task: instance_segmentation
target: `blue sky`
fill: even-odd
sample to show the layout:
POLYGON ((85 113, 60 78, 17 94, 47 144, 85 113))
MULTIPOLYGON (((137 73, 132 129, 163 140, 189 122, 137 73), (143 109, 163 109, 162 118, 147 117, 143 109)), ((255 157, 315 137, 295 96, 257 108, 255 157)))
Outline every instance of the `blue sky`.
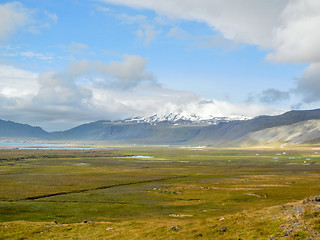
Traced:
POLYGON ((181 0, 71 0, 65 1, 43 0, 24 0, 20 1, 0 1, 0 13, 3 18, 0 23, 0 118, 37 125, 49 130, 65 129, 85 122, 106 119, 114 120, 127 117, 178 112, 189 114, 195 113, 205 118, 216 116, 245 116, 252 117, 262 114, 277 114, 287 110, 317 108, 320 98, 317 93, 320 88, 318 77, 320 73, 320 55, 317 30, 320 25, 320 4, 314 0, 263 0, 258 2, 251 0, 201 0, 197 1, 181 0))

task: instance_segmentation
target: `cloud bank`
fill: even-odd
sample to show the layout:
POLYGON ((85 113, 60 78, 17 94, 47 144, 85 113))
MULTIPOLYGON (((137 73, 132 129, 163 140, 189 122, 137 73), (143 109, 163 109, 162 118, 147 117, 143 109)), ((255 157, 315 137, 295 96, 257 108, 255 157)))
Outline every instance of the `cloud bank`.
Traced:
POLYGON ((148 60, 139 56, 125 55, 122 61, 114 61, 107 64, 97 61, 89 61, 85 60, 73 62, 62 72, 49 71, 40 74, 27 71, 10 66, 0 65, 0 102, 2 118, 40 125, 48 130, 62 130, 83 123, 100 119, 115 120, 136 116, 150 116, 154 114, 184 113, 189 114, 194 113, 204 117, 217 116, 243 115, 243 109, 246 109, 246 116, 251 117, 262 114, 274 114, 279 112, 273 109, 256 105, 234 104, 226 102, 205 99, 191 92, 179 91, 163 88, 157 81, 153 74, 147 71, 148 60))
MULTIPOLYGON (((305 63, 311 65, 304 72, 302 77, 297 80, 297 88, 294 93, 301 94, 305 103, 320 100, 320 95, 316 93, 316 89, 320 89, 320 31, 320 2, 317 0, 247 0, 200 0, 196 1, 188 0, 164 0, 160 1, 154 0, 99 0, 102 2, 124 5, 139 9, 148 9, 153 10, 159 14, 171 18, 202 22, 207 24, 217 31, 226 39, 239 43, 255 45, 269 52, 266 56, 266 60, 281 63, 305 63)), ((170 34, 181 35, 176 29, 173 29, 170 34)))

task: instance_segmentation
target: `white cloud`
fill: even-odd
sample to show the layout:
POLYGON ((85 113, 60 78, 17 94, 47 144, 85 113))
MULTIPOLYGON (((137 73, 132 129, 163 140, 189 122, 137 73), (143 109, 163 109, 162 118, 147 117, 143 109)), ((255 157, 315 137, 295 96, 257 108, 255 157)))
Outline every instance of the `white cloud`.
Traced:
POLYGON ((220 32, 224 38, 240 43, 252 44, 273 50, 268 59, 287 62, 308 62, 313 61, 318 58, 320 54, 319 45, 320 6, 319 0, 262 0, 258 1, 254 0, 200 0, 196 1, 188 0, 165 0, 161 1, 151 0, 103 0, 101 1, 117 4, 122 4, 137 8, 145 8, 153 10, 168 17, 203 22, 220 32))
POLYGON ((38 92, 37 96, 32 100, 39 104, 48 106, 52 105, 61 105, 65 107, 77 105, 86 100, 91 95, 90 91, 84 89, 76 83, 75 79, 67 73, 49 72, 45 72, 39 76, 38 81, 40 85, 39 94, 38 92))
POLYGON ((238 46, 238 44, 233 41, 229 40, 226 39, 219 35, 215 35, 211 36, 202 36, 196 39, 196 45, 202 48, 221 47, 231 50, 236 49, 238 46))
POLYGON ((290 98, 290 92, 282 91, 272 88, 268 88, 270 89, 267 89, 258 94, 250 94, 250 95, 247 100, 248 103, 254 102, 257 100, 258 100, 263 103, 272 104, 278 104, 283 101, 288 101, 290 98))
POLYGON ((95 8, 97 11, 107 13, 111 11, 110 8, 105 7, 101 6, 96 6, 96 8, 95 8))
POLYGON ((298 63, 315 62, 320 61, 320 31, 319 33, 320 25, 320 2, 316 0, 298 0, 294 1, 291 1, 286 7, 281 14, 282 25, 275 28, 272 38, 272 45, 274 49, 274 52, 268 55, 267 59, 279 62, 294 62, 298 63))
POLYGON ((145 45, 149 45, 161 32, 160 30, 155 30, 155 27, 151 25, 142 25, 141 28, 136 31, 137 34, 140 39, 143 40, 145 45))
POLYGON ((55 72, 34 73, 9 66, 0 65, 0 105, 1 118, 39 125, 49 130, 58 130, 69 128, 82 123, 103 119, 108 120, 114 120, 137 116, 149 116, 154 114, 185 113, 193 113, 203 116, 218 116, 241 115, 245 111, 247 116, 254 116, 268 113, 273 114, 279 112, 273 109, 256 105, 236 104, 220 101, 204 99, 192 92, 178 91, 163 88, 156 81, 154 75, 146 70, 147 60, 139 56, 132 56, 126 55, 122 61, 105 64, 101 62, 80 61, 71 63, 65 71, 55 72))
POLYGON ((40 86, 37 80, 39 75, 35 73, 16 68, 16 67, 5 65, 0 65, 0 93, 2 97, 9 98, 24 98, 28 96, 33 96, 37 94, 40 86))
POLYGON ((225 38, 244 43, 255 44, 267 47, 272 45, 271 40, 275 26, 276 28, 281 20, 280 14, 290 1, 286 0, 281 1, 275 0, 262 0, 258 1, 254 0, 231 0, 227 1, 223 0, 200 0, 196 1, 188 0, 165 0, 161 1, 153 0, 137 0, 133 1, 129 0, 100 0, 108 3, 121 4, 137 8, 147 8, 155 11, 170 18, 176 18, 197 21, 206 23, 215 29, 221 32, 225 38))
POLYGON ((55 13, 51 13, 47 11, 44 12, 45 14, 48 18, 49 19, 55 24, 58 22, 58 17, 55 13))
POLYGON ((103 50, 102 53, 106 55, 115 56, 121 56, 121 54, 119 52, 115 51, 107 50, 103 50))
POLYGON ((116 16, 121 20, 122 25, 123 24, 143 24, 147 19, 147 17, 143 15, 136 15, 132 16, 125 14, 120 14, 116 16))
POLYGON ((148 18, 144 15, 133 15, 133 16, 125 14, 120 14, 116 17, 119 18, 122 24, 136 24, 140 27, 136 30, 136 34, 140 40, 142 40, 145 45, 149 45, 151 41, 153 41, 161 32, 160 30, 156 30, 156 29, 155 25, 159 24, 159 20, 155 18, 154 22, 148 20, 148 18))
MULTIPOLYGON (((297 81, 297 92, 302 92, 305 96, 305 101, 319 101, 320 98, 316 96, 314 89, 320 89, 320 84, 318 71, 318 67, 320 60, 320 0, 314 0, 227 0, 199 0, 195 1, 191 0, 164 0, 160 1, 154 0, 99 0, 104 2, 129 6, 134 8, 155 10, 159 15, 171 18, 202 22, 212 27, 214 31, 218 31, 223 38, 220 39, 211 39, 214 41, 199 41, 200 46, 208 46, 225 44, 231 46, 222 41, 224 38, 235 42, 256 45, 271 52, 266 57, 267 60, 276 62, 293 63, 308 63, 312 65, 304 71, 304 76, 297 81), (316 68, 317 75, 314 73, 316 68)), ((178 35, 178 29, 171 29, 170 35, 178 35)))
POLYGON ((123 62, 117 62, 113 61, 107 67, 100 66, 102 71, 105 70, 114 77, 119 80, 119 84, 123 87, 120 88, 128 88, 137 86, 140 83, 146 81, 155 84, 155 78, 152 73, 148 72, 145 70, 148 60, 143 58, 139 56, 132 56, 126 55, 123 62))
POLYGON ((205 118, 209 118, 213 116, 221 117, 230 116, 240 116, 253 117, 261 115, 269 114, 271 115, 278 114, 283 112, 283 110, 275 109, 269 107, 253 104, 242 104, 232 103, 224 101, 214 100, 210 100, 202 99, 202 100, 189 103, 185 108, 184 111, 191 113, 195 113, 205 118))
POLYGON ((45 53, 41 53, 30 51, 22 51, 18 48, 3 47, 3 51, 0 52, 0 56, 9 57, 22 57, 22 59, 26 60, 35 59, 47 61, 53 60, 54 58, 54 54, 45 53))
POLYGON ((121 116, 128 116, 128 114, 133 112, 132 105, 123 103, 123 97, 132 95, 136 88, 148 86, 157 86, 156 82, 152 74, 146 71, 147 60, 139 56, 132 56, 126 55, 123 61, 106 64, 99 62, 91 62, 86 60, 71 63, 65 71, 61 72, 45 72, 41 74, 31 72, 23 70, 10 66, 0 65, 0 96, 1 118, 5 118, 22 122, 36 123, 45 127, 49 127, 58 122, 62 127, 70 127, 87 121, 91 121, 101 119, 114 119, 121 116))
POLYGON ((57 23, 59 17, 55 14, 47 11, 41 12, 36 9, 32 9, 25 7, 22 3, 14 1, 15 2, 11 2, 0 4, 0 14, 1 18, 0 25, 0 41, 5 41, 13 34, 19 30, 23 30, 25 32, 34 33, 38 34, 42 29, 50 29, 51 25, 57 23), (45 14, 42 16, 41 18, 41 14, 45 14))
POLYGON ((174 37, 178 39, 183 39, 181 40, 187 39, 191 37, 191 35, 183 29, 178 27, 173 27, 169 30, 168 35, 170 37, 174 37))
POLYGON ((88 45, 81 43, 76 42, 72 42, 71 45, 71 47, 79 49, 88 49, 88 45))
POLYGON ((83 43, 76 42, 72 42, 68 45, 61 45, 59 46, 67 52, 73 54, 82 54, 86 52, 89 48, 89 46, 83 43))
POLYGON ((92 88, 93 97, 92 100, 93 105, 102 112, 105 112, 113 115, 113 119, 121 119, 134 116, 150 116, 154 114, 168 114, 172 113, 195 114, 204 118, 232 116, 243 116, 245 111, 245 116, 252 117, 263 114, 276 114, 282 112, 282 111, 258 105, 248 104, 237 104, 221 101, 204 99, 197 95, 191 92, 177 91, 161 88, 141 88, 126 92, 107 89, 102 89, 92 88), (107 105, 104 103, 110 103, 107 105))
POLYGON ((0 40, 6 40, 10 34, 14 33, 18 29, 26 25, 30 22, 32 13, 32 11, 24 7, 21 3, 17 2, 8 2, 10 3, 0 4, 0 14, 1 18, 0 25, 0 40))
POLYGON ((297 79, 297 83, 298 87, 297 87, 296 91, 298 94, 302 94, 304 99, 303 98, 304 102, 308 103, 320 100, 320 94, 319 96, 320 88, 320 62, 315 62, 317 63, 313 63, 309 66, 303 71, 303 75, 301 78, 297 79))
POLYGON ((86 82, 90 81, 90 85, 95 85, 100 87, 125 90, 131 89, 141 84, 152 85, 158 85, 153 74, 145 70, 148 60, 138 56, 125 55, 123 61, 111 61, 108 65, 98 61, 92 62, 85 60, 80 61, 71 63, 68 68, 68 74, 73 77, 81 80, 86 82))
POLYGON ((36 58, 42 60, 52 60, 53 58, 53 56, 46 54, 41 53, 37 53, 30 51, 24 51, 26 52, 22 52, 21 51, 20 56, 30 58, 36 58))

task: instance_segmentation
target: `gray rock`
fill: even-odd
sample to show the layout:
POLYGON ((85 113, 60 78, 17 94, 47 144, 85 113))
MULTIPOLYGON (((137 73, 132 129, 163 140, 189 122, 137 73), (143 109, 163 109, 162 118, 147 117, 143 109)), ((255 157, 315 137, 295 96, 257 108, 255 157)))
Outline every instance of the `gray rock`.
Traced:
POLYGON ((226 232, 227 230, 228 229, 224 226, 220 228, 220 232, 226 232))
POLYGON ((178 232, 180 229, 178 226, 175 226, 171 227, 171 230, 178 232))

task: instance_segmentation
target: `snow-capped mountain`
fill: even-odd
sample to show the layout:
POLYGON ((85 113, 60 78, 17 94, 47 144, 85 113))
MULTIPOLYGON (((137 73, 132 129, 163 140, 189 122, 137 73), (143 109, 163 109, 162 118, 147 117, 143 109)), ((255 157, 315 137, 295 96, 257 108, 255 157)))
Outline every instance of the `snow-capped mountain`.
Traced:
POLYGON ((189 146, 193 145, 200 146, 207 145, 220 147, 227 146, 259 145, 269 143, 309 143, 319 144, 320 140, 320 109, 310 110, 291 111, 275 116, 259 116, 246 121, 230 121, 233 120, 240 120, 247 119, 241 116, 221 117, 202 117, 195 115, 178 114, 156 115, 147 118, 137 117, 121 121, 110 121, 102 120, 83 124, 75 127, 68 130, 56 132, 48 132, 38 127, 33 127, 29 125, 0 120, 0 137, 3 139, 25 140, 29 141, 34 139, 56 141, 104 141, 109 144, 115 143, 116 145, 121 144, 162 145, 182 145, 189 146), (216 124, 219 122, 226 122, 222 124, 216 124))
POLYGON ((172 113, 171 113, 170 114, 164 115, 160 115, 156 114, 148 117, 135 117, 117 121, 117 122, 136 123, 149 123, 154 124, 158 123, 163 122, 169 123, 177 125, 182 124, 217 124, 221 122, 226 122, 238 120, 246 120, 250 119, 250 118, 243 116, 236 116, 236 115, 225 117, 219 117, 211 115, 207 116, 202 116, 195 114, 172 113))

